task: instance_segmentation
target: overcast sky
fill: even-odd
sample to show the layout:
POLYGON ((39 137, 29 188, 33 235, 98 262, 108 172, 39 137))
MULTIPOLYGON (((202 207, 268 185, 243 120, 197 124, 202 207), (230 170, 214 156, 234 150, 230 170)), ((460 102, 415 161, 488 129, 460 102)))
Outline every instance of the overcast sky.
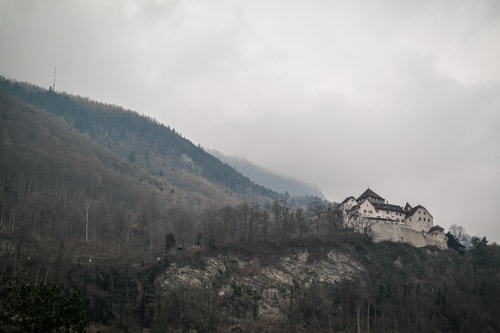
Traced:
POLYGON ((0 75, 49 87, 52 83, 54 66, 57 66, 56 89, 119 105, 149 115, 174 128, 196 144, 245 158, 270 169, 319 186, 329 200, 340 201, 350 195, 359 196, 368 186, 393 204, 422 204, 432 213, 435 223, 446 228, 455 223, 464 226, 470 235, 486 235, 490 240, 500 241, 500 1, 412 1, 226 0, 134 1, 114 0, 0 0, 0 75))

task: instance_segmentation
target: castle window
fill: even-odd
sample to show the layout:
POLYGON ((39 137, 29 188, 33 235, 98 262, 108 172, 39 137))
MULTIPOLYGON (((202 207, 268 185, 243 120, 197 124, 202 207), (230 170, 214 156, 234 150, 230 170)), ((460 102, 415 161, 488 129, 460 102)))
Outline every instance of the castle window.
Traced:
POLYGON ((367 213, 367 210, 363 210, 364 213, 367 213))

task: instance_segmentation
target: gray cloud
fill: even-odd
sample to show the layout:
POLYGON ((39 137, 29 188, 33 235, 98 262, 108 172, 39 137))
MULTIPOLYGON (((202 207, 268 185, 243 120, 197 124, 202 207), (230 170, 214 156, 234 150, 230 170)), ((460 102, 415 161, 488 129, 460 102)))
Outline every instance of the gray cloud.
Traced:
POLYGON ((53 66, 58 67, 56 88, 137 110, 172 126, 196 143, 254 161, 274 170, 318 185, 331 200, 342 200, 346 195, 359 195, 368 185, 394 203, 421 203, 430 209, 439 225, 462 224, 472 234, 485 234, 496 241, 500 241, 500 224, 496 223, 495 206, 500 197, 500 61, 500 7, 497 1, 380 1, 368 3, 364 1, 204 1, 196 0, 174 1, 22 1, 9 0, 0 2, 0 74, 46 86, 51 85, 53 66))

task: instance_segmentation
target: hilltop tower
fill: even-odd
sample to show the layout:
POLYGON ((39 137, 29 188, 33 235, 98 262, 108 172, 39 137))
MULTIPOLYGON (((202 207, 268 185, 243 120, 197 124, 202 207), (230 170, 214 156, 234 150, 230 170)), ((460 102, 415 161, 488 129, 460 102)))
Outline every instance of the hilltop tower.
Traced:
POLYGON ((49 90, 51 91, 55 91, 56 74, 56 65, 54 68, 53 82, 52 86, 50 86, 49 90))

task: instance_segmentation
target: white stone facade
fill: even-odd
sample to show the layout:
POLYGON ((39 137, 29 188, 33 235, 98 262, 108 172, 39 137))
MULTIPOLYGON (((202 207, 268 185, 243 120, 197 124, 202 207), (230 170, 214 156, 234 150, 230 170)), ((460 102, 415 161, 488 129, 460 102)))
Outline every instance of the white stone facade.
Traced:
POLYGON ((410 225, 412 229, 419 231, 426 231, 430 230, 433 226, 433 219, 432 215, 428 212, 426 208, 421 206, 417 206, 408 212, 404 222, 409 225, 410 225))

